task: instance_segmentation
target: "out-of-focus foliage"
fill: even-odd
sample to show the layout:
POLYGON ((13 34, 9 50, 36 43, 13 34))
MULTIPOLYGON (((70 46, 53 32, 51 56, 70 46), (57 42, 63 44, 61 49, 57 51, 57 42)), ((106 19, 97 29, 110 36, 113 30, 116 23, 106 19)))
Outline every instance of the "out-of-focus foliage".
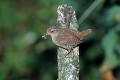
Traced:
MULTIPOLYGON (((91 5, 94 0, 0 0, 0 80, 57 80, 57 58, 56 60, 57 52, 57 46, 54 45, 52 41, 49 37, 46 40, 41 37, 46 31, 46 30, 49 26, 54 24, 56 23, 57 15, 57 11, 56 11, 59 4, 66 4, 70 5, 75 9, 78 20, 79 19, 86 9, 91 5)), ((120 1, 118 0, 101 0, 101 1, 94 11, 90 14, 86 20, 81 24, 80 23, 79 31, 85 30, 86 29, 91 28, 93 32, 89 36, 85 37, 84 41, 83 42, 85 43, 80 44, 80 65, 81 69, 80 74, 80 80, 111 80, 108 78, 119 80, 120 80, 120 25, 120 1)))

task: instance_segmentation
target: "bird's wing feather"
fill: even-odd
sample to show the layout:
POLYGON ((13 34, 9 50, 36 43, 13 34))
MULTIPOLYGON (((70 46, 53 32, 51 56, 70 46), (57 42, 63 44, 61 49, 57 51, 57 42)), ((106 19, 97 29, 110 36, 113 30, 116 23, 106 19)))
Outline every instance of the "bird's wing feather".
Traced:
POLYGON ((67 47, 74 47, 78 44, 82 42, 77 38, 79 37, 74 36, 76 35, 68 31, 69 32, 65 34, 63 33, 62 33, 56 37, 54 43, 59 46, 66 48, 67 47))

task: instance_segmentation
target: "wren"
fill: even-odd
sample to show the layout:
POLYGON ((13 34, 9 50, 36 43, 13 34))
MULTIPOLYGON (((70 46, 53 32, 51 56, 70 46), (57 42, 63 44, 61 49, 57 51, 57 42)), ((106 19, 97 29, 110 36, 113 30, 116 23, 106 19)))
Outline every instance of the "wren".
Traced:
POLYGON ((80 32, 77 30, 72 29, 68 28, 55 27, 51 27, 47 29, 47 33, 43 36, 41 36, 46 38, 46 35, 50 35, 52 37, 52 41, 58 46, 65 49, 69 52, 79 45, 81 42, 82 44, 82 41, 84 37, 92 32, 91 29, 83 30, 85 31, 80 32))

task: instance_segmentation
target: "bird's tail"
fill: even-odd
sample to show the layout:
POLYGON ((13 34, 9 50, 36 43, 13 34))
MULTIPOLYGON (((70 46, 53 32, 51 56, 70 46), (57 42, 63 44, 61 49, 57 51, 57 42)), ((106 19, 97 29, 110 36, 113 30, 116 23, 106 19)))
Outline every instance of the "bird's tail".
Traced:
POLYGON ((83 37, 91 33, 93 31, 90 29, 86 29, 88 30, 85 30, 81 32, 80 33, 82 37, 83 37))

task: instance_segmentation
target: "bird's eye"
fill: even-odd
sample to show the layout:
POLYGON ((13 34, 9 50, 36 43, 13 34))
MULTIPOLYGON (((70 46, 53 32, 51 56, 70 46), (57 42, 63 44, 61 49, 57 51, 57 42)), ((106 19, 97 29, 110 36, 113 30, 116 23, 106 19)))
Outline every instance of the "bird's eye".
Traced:
POLYGON ((50 32, 55 32, 53 30, 50 32))
POLYGON ((53 30, 50 31, 53 32, 57 31, 57 29, 53 29, 53 30))

